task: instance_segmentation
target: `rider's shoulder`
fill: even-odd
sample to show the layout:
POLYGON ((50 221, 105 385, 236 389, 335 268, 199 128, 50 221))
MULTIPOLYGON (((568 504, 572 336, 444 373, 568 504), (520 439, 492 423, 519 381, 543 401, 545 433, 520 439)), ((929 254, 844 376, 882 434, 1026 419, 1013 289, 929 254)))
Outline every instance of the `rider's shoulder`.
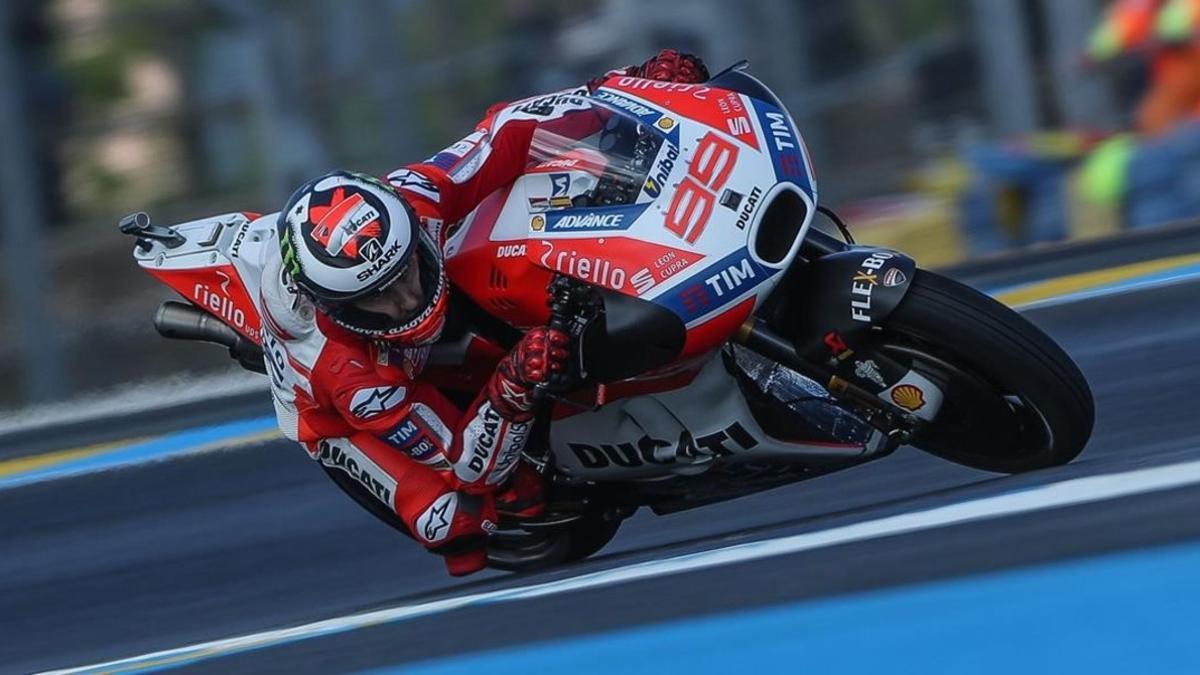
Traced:
POLYGON ((316 330, 316 312, 313 303, 299 291, 284 270, 281 255, 264 255, 260 285, 260 303, 264 329, 268 330, 276 337, 286 342, 302 341, 316 330))

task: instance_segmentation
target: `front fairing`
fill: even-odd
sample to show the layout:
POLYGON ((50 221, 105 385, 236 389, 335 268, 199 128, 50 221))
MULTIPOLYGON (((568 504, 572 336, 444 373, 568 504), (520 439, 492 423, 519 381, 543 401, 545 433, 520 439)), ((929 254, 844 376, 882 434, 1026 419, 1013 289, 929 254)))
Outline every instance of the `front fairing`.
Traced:
POLYGON ((764 298, 793 259, 812 213, 803 213, 795 248, 767 260, 753 246, 764 211, 781 188, 795 190, 811 208, 813 187, 807 159, 790 118, 777 105, 734 91, 711 86, 658 83, 636 78, 613 77, 580 108, 540 125, 532 140, 530 168, 511 187, 480 205, 450 244, 452 278, 468 289, 477 304, 519 328, 534 325, 545 317, 544 296, 547 273, 562 274, 670 309, 688 327, 707 325, 703 337, 689 341, 688 352, 708 350, 727 339, 728 333, 764 298))

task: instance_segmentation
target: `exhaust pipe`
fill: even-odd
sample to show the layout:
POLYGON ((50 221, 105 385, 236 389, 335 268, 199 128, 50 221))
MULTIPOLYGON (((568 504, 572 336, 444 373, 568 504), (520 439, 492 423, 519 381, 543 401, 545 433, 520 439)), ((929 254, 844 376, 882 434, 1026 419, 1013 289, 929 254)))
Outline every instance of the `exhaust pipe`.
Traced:
POLYGON ((157 310, 154 320, 155 329, 163 336, 170 339, 203 341, 222 345, 229 349, 231 357, 238 361, 241 366, 251 371, 266 374, 266 369, 261 348, 212 315, 190 304, 177 301, 164 301, 157 310))

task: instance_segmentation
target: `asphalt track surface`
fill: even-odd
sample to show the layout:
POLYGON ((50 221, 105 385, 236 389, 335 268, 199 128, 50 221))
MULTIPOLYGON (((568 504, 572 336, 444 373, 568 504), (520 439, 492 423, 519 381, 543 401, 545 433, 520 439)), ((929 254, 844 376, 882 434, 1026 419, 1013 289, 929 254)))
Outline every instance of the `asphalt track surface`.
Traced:
MULTIPOLYGON (((487 573, 464 581, 447 578, 439 561, 363 513, 337 490, 298 448, 281 441, 236 451, 210 453, 0 491, 0 671, 19 672, 78 666, 436 597, 528 584, 743 542, 815 531, 1068 479, 1200 459, 1200 411, 1195 393, 1200 376, 1200 328, 1195 309, 1200 283, 1193 281, 1032 310, 1027 314, 1075 357, 1092 385, 1097 405, 1097 428, 1085 453, 1068 467, 1005 478, 959 467, 906 448, 874 464, 753 496, 663 518, 644 513, 627 522, 614 542, 596 558, 567 568, 520 576, 487 573)), ((198 672, 324 672, 368 669, 678 619, 850 594, 1200 539, 1200 486, 1181 488, 928 530, 502 604, 478 606, 192 663, 187 668, 198 672)))

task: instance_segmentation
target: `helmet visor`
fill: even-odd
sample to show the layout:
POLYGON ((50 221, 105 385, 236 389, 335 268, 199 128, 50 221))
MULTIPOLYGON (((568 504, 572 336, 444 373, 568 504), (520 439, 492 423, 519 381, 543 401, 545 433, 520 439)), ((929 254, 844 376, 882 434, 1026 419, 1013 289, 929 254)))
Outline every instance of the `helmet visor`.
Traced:
POLYGON ((418 255, 408 263, 393 281, 372 293, 352 301, 355 308, 361 311, 387 317, 390 323, 397 326, 402 325, 416 317, 427 305, 430 296, 425 289, 428 284, 428 279, 422 280, 419 250, 418 255))
POLYGON ((422 230, 413 254, 391 281, 370 293, 330 308, 328 314, 339 324, 355 332, 379 338, 401 341, 409 334, 415 335, 427 333, 427 323, 442 321, 441 310, 444 310, 445 281, 441 257, 426 233, 422 230))

